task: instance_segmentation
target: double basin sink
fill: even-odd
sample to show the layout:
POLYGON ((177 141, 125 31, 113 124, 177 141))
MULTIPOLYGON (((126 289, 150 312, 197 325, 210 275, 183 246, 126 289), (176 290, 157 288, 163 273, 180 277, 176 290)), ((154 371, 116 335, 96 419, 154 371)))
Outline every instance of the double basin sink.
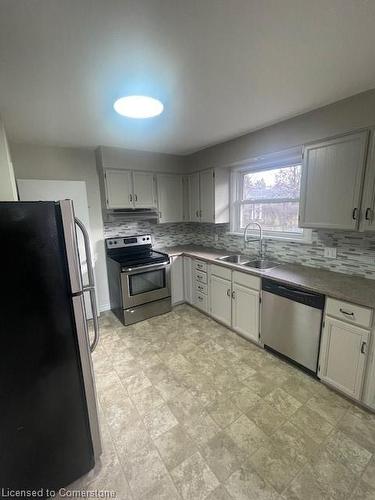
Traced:
POLYGON ((248 258, 242 255, 239 254, 235 255, 220 257, 219 256, 216 260, 224 262, 231 263, 251 268, 265 270, 274 268, 280 265, 276 262, 265 259, 248 260, 248 258))

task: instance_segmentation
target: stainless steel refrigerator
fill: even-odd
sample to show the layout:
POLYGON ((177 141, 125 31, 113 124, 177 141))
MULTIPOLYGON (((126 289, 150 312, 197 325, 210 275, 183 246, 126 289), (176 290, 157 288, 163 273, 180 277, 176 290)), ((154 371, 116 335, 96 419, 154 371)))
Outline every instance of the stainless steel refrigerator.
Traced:
POLYGON ((0 337, 0 488, 19 490, 57 489, 67 485, 92 469, 101 452, 96 396, 91 354, 98 341, 97 311, 89 242, 85 227, 74 218, 73 203, 67 200, 59 202, 0 202, 0 260, 1 266, 0 337), (77 230, 83 231, 90 282, 83 286, 77 244, 77 230), (90 345, 83 295, 86 291, 90 294, 94 318, 95 331, 90 345))

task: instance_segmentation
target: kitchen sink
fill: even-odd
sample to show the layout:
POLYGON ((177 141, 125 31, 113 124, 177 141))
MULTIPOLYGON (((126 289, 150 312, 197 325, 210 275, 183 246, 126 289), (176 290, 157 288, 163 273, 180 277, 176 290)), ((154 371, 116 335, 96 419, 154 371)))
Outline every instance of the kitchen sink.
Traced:
POLYGON ((243 261, 243 256, 239 254, 235 255, 232 255, 223 257, 219 257, 215 260, 217 260, 225 262, 237 264, 241 264, 241 258, 243 261))
POLYGON ((246 262, 241 265, 243 265, 247 267, 250 267, 258 269, 271 269, 278 266, 280 264, 279 263, 272 261, 264 259, 256 259, 258 260, 254 260, 246 262))

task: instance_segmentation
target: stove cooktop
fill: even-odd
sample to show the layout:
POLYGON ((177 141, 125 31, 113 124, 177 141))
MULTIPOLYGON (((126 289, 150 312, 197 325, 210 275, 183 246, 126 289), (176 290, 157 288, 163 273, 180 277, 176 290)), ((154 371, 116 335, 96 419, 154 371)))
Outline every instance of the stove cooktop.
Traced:
POLYGON ((108 256, 120 264, 124 267, 136 267, 159 263, 164 262, 169 262, 169 257, 167 254, 159 252, 152 250, 148 250, 147 252, 143 251, 129 253, 125 253, 114 255, 108 256))

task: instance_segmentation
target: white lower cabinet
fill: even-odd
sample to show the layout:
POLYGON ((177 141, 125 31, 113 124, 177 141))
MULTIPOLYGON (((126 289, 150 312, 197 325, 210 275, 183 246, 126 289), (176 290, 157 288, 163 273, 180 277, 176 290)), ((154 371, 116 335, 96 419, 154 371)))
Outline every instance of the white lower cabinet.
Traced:
POLYGON ((321 379, 339 390, 356 399, 361 398, 364 381, 369 335, 369 331, 343 321, 326 316, 322 337, 318 375, 321 379))
POLYGON ((231 281, 215 275, 211 275, 210 286, 210 305, 211 303, 210 311, 211 315, 216 319, 229 326, 231 326, 231 319, 232 315, 231 311, 232 305, 231 291, 232 286, 231 281))
POLYGON ((171 259, 171 298, 172 306, 184 302, 184 280, 183 257, 181 256, 172 256, 171 259))
POLYGON ((259 315, 260 279, 251 275, 237 271, 232 271, 227 268, 211 265, 210 290, 210 312, 213 317, 223 323, 232 328, 248 339, 257 342, 259 341, 259 315))
POLYGON ((187 256, 183 256, 183 262, 184 284, 184 293, 185 301, 190 304, 194 303, 193 302, 192 289, 192 258, 187 256))
POLYGON ((233 329, 237 331, 250 340, 257 342, 259 341, 259 291, 254 290, 233 282, 233 290, 232 325, 233 329))

